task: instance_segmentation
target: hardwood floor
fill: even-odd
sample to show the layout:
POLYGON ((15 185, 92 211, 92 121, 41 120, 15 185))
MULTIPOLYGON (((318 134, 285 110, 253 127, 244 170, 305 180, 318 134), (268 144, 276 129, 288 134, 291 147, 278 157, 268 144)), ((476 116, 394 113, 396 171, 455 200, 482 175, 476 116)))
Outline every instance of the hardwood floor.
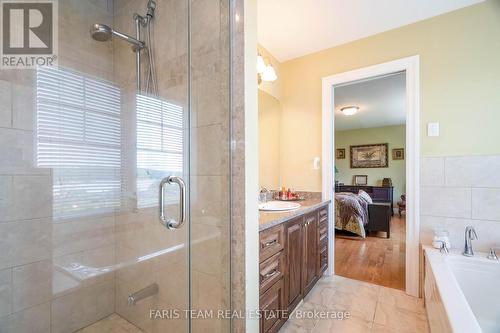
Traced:
POLYGON ((365 239, 354 237, 344 236, 336 234, 335 241, 335 274, 352 279, 369 282, 379 285, 396 289, 405 290, 405 238, 406 232, 405 217, 401 217, 395 215, 391 221, 391 238, 387 240, 385 232, 372 233, 365 239))

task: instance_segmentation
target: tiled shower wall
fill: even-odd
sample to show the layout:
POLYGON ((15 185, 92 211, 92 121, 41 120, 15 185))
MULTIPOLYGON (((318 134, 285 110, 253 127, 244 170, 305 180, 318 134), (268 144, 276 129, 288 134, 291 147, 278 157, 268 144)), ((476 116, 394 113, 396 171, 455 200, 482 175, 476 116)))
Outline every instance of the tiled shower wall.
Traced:
MULTIPOLYGON (((188 291, 190 286, 193 309, 225 309, 229 307, 229 175, 229 70, 228 1, 210 0, 191 0, 191 45, 188 44, 188 1, 164 0, 158 3, 155 22, 157 68, 160 99, 183 107, 185 111, 185 140, 190 139, 189 163, 185 165, 184 179, 190 179, 191 267, 187 258, 188 224, 179 230, 168 230, 158 223, 158 208, 134 210, 133 204, 116 214, 116 240, 115 247, 117 262, 123 265, 115 274, 116 290, 116 312, 139 327, 149 332, 185 332, 187 327, 185 319, 169 320, 150 320, 149 309, 188 309, 188 291), (159 294, 131 306, 127 305, 127 295, 155 282, 159 284, 159 294), (191 287, 188 281, 189 267, 191 271, 191 287), (150 256, 148 259, 135 263, 138 259, 150 256), (189 103, 188 89, 192 90, 189 103), (188 55, 190 50, 191 54, 190 65, 188 55), (192 72, 188 76, 189 65, 192 72)), ((135 75, 134 58, 130 56, 130 47, 114 41, 115 80, 121 85, 124 95, 124 124, 129 124, 124 139, 125 169, 129 179, 135 177, 135 165, 134 116, 135 75)), ((123 0, 120 7, 115 10, 114 23, 117 29, 126 33, 133 34, 132 16, 134 12, 143 12, 148 0, 123 0)), ((229 321, 217 319, 193 320, 193 331, 229 332, 229 321)), ((134 184, 127 181, 125 193, 129 193, 132 204, 135 199, 134 184)), ((176 216, 179 208, 173 205, 167 209, 171 215, 176 216)))
MULTIPOLYGON (((86 76, 113 82, 121 92, 122 178, 123 204, 116 212, 61 220, 53 217, 54 170, 37 168, 35 157, 35 71, 0 71, 0 333, 71 332, 86 326, 116 311, 127 319, 148 332, 184 332, 186 321, 149 320, 149 309, 186 309, 188 297, 187 227, 177 231, 167 231, 158 221, 158 207, 138 210, 136 206, 135 77, 134 55, 128 44, 118 40, 104 44, 90 39, 89 30, 92 23, 103 23, 129 34, 134 35, 132 16, 134 12, 144 13, 148 0, 120 0, 115 8, 112 0, 90 1, 68 0, 59 2, 59 66, 86 76), (160 288, 159 294, 134 306, 127 305, 128 294, 156 281, 160 288), (97 275, 79 275, 74 266, 96 269, 97 275)), ((192 297, 193 309, 224 309, 229 307, 229 179, 229 2, 217 0, 191 0, 191 64, 188 64, 188 1, 162 0, 158 2, 155 25, 157 66, 160 98, 185 108, 185 140, 191 139, 190 163, 186 165, 185 178, 191 177, 192 297), (191 91, 191 118, 187 117, 189 87, 191 91), (191 83, 187 72, 191 65, 191 83)), ((193 321, 193 331, 229 331, 229 321, 214 319, 193 321)), ((178 207, 168 207, 170 214, 176 215, 178 207)))
MULTIPOLYGON (((0 332, 28 333, 47 332, 69 332, 87 325, 114 312, 114 288, 113 273, 103 274, 94 278, 80 279, 75 275, 68 274, 71 263, 99 267, 114 264, 114 215, 58 220, 54 219, 52 208, 54 175, 51 168, 37 168, 34 149, 36 143, 35 126, 36 111, 35 106, 35 72, 31 70, 0 70, 0 332)), ((59 2, 59 66, 111 81, 113 74, 112 45, 92 41, 89 37, 89 26, 96 21, 112 25, 113 1, 84 1, 71 0, 59 2)))
POLYGON ((449 231, 452 248, 462 249, 464 245, 464 235, 465 227, 469 225, 474 227, 478 235, 478 240, 473 240, 473 248, 478 251, 488 252, 491 246, 500 246, 500 155, 488 156, 436 157, 429 157, 423 158, 421 168, 421 220, 420 235, 422 244, 431 244, 435 230, 445 230, 449 231))

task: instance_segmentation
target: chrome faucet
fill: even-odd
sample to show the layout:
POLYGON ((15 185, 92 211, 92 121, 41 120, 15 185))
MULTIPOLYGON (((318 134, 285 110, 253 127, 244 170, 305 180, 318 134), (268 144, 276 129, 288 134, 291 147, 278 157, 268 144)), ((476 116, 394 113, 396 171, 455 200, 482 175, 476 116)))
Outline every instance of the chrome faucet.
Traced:
POLYGON ((500 248, 493 247, 489 249, 491 250, 490 251, 487 257, 487 259, 492 260, 496 260, 498 261, 499 259, 496 253, 496 250, 500 248))
POLYGON ((259 192, 259 203, 266 203, 268 198, 268 194, 271 192, 267 189, 268 188, 262 187, 259 192))
POLYGON ((467 226, 465 230, 465 245, 463 255, 466 256, 470 256, 468 257, 474 256, 474 254, 471 241, 474 240, 478 239, 477 235, 474 228, 471 226, 467 226))
POLYGON ((440 248, 439 246, 440 253, 447 254, 449 253, 449 249, 446 242, 441 240, 436 241, 440 243, 440 248))

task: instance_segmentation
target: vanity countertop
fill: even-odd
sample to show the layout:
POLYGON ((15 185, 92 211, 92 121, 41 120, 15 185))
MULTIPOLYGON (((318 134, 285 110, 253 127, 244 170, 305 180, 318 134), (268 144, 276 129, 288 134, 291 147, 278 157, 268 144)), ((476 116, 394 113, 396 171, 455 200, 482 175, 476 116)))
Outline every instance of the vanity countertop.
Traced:
POLYGON ((326 206, 330 203, 330 199, 325 201, 320 198, 309 198, 303 201, 299 201, 301 207, 297 209, 289 211, 281 212, 259 211, 259 231, 262 231, 277 225, 288 221, 294 218, 311 212, 324 206, 326 206))

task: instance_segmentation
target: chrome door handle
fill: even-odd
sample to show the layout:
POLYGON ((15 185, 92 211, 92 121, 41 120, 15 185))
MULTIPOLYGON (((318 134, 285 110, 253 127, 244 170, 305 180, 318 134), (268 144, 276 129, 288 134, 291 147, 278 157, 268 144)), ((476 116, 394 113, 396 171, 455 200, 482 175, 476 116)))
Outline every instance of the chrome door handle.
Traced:
POLYGON ((186 218, 186 188, 185 183, 181 177, 174 176, 170 176, 165 178, 160 182, 159 189, 159 215, 161 223, 169 229, 177 229, 181 227, 185 222, 186 218), (164 192, 164 188, 165 184, 178 184, 180 191, 179 206, 180 212, 179 221, 176 221, 165 214, 165 210, 164 205, 165 205, 164 192))

